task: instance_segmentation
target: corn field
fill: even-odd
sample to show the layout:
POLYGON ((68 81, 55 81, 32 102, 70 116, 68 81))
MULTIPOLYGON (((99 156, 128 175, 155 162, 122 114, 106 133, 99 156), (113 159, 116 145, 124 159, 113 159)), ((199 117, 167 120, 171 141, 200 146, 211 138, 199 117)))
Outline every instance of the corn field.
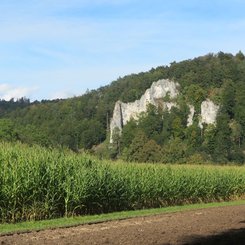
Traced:
POLYGON ((36 220, 75 215, 79 215, 148 208, 159 207, 180 204, 228 200, 244 197, 245 189, 245 168, 232 166, 228 167, 216 166, 164 165, 117 163, 103 162, 95 159, 85 154, 81 155, 65 151, 47 149, 36 146, 30 147, 20 144, 0 143, 0 222, 16 222, 28 220, 36 220))

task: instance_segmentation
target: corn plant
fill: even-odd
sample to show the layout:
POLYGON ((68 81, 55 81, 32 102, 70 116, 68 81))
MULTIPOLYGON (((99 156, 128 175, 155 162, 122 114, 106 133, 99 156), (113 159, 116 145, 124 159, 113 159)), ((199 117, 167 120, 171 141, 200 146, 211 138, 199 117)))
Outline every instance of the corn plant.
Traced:
POLYGON ((173 165, 120 163, 100 161, 86 154, 75 154, 69 151, 53 150, 35 146, 29 147, 19 143, 7 143, 1 142, 0 147, 0 222, 17 222, 27 220, 36 220, 75 215, 91 214, 127 210, 168 206, 180 204, 229 200, 244 197, 245 191, 245 167, 227 166, 177 165, 173 165))

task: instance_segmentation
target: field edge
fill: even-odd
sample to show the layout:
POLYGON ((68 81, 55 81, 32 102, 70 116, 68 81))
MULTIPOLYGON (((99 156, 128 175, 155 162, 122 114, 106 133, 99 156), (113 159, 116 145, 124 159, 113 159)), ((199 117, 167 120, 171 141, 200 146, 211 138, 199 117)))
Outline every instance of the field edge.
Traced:
POLYGON ((53 219, 49 220, 35 221, 30 221, 13 224, 5 223, 0 225, 0 236, 11 235, 15 234, 28 233, 47 229, 68 228, 88 224, 93 224, 111 221, 117 220, 121 220, 139 217, 154 215, 164 214, 201 209, 220 207, 230 206, 245 205, 245 199, 233 201, 223 202, 203 203, 195 204, 191 204, 179 206, 165 207, 162 208, 148 209, 116 212, 104 214, 96 215, 78 216, 74 217, 53 219))

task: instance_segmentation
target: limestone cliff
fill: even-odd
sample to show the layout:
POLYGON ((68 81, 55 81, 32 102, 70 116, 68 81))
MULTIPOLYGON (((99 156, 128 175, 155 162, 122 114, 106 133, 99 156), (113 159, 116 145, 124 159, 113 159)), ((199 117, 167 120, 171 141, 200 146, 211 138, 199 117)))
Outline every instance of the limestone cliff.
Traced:
POLYGON ((193 105, 189 105, 189 108, 190 112, 187 119, 187 126, 191 126, 193 124, 193 120, 195 112, 195 109, 193 105))
MULTIPOLYGON (((214 124, 216 123, 216 119, 219 108, 219 106, 215 104, 214 103, 214 102, 209 99, 207 99, 201 103, 201 113, 199 117, 199 127, 202 128, 203 128, 203 124, 214 124)), ((190 105, 189 106, 190 112, 188 116, 187 122, 187 126, 191 126, 193 124, 193 120, 195 112, 195 110, 194 106, 190 105)))
POLYGON ((201 113, 200 118, 199 125, 202 129, 204 123, 207 124, 215 124, 217 115, 219 108, 219 106, 214 104, 211 100, 207 99, 208 100, 203 101, 201 105, 201 113))
MULTIPOLYGON (((113 134, 117 128, 120 134, 124 125, 132 118, 137 120, 140 113, 147 111, 147 104, 152 104, 158 106, 160 103, 164 110, 165 109, 169 110, 173 107, 178 105, 173 102, 166 102, 162 99, 167 96, 170 100, 176 98, 179 93, 179 84, 175 82, 171 81, 167 79, 163 79, 153 83, 151 87, 145 91, 144 95, 140 99, 130 103, 124 103, 120 101, 117 101, 114 108, 113 115, 110 125, 110 143, 113 143, 113 134)), ((199 125, 202 129, 203 123, 210 124, 214 124, 216 120, 217 113, 220 106, 214 104, 211 100, 207 99, 201 103, 201 112, 199 125)), ((194 106, 189 105, 190 111, 187 121, 187 126, 191 126, 193 123, 193 119, 195 112, 194 106)))
POLYGON ((176 104, 171 102, 163 102, 163 98, 167 96, 171 99, 176 98, 179 92, 178 90, 179 84, 169 80, 163 79, 153 83, 151 87, 145 91, 144 95, 140 99, 130 103, 124 103, 120 101, 116 102, 113 114, 110 125, 110 129, 111 133, 110 142, 113 142, 112 138, 113 132, 118 127, 120 133, 123 126, 132 118, 137 119, 140 113, 147 111, 147 104, 152 104, 156 106, 160 103, 162 104, 163 108, 170 110, 172 106, 176 106, 176 104))

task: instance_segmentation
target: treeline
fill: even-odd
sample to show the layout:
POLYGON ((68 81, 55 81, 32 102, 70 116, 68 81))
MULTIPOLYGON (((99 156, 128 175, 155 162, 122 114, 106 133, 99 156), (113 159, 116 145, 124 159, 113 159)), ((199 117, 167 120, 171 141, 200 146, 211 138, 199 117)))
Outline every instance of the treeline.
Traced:
POLYGON ((166 161, 172 162, 176 160, 190 159, 191 156, 202 157, 216 161, 243 161, 245 125, 245 60, 241 51, 234 55, 221 52, 217 54, 210 54, 190 60, 183 61, 178 63, 174 62, 169 66, 164 66, 153 68, 149 71, 131 75, 120 78, 109 85, 88 92, 81 96, 63 100, 35 102, 31 103, 27 100, 23 105, 14 104, 14 102, 0 102, 0 138, 13 141, 18 140, 30 144, 39 144, 45 146, 56 146, 68 147, 75 151, 82 149, 91 149, 105 141, 108 135, 109 124, 115 103, 119 99, 125 102, 130 102, 140 98, 147 88, 151 86, 152 82, 165 78, 173 79, 181 85, 180 89, 182 94, 179 103, 183 105, 180 109, 173 109, 173 113, 164 116, 162 121, 155 120, 159 125, 152 124, 152 133, 148 133, 146 121, 152 121, 148 118, 158 116, 165 112, 155 112, 153 108, 149 115, 144 115, 133 135, 125 142, 126 133, 133 122, 124 128, 120 146, 114 147, 105 153, 107 147, 103 147, 101 155, 108 155, 115 157, 130 155, 130 149, 133 141, 140 137, 145 137, 147 141, 152 140, 165 152, 173 145, 179 144, 184 148, 188 147, 180 157, 173 157, 171 153, 169 158, 165 156, 166 161), (201 101, 207 97, 222 105, 216 128, 212 129, 206 128, 201 133, 195 122, 192 127, 186 128, 186 120, 187 110, 185 104, 193 104, 198 115, 201 101), (214 138, 207 141, 206 135, 209 131, 214 138), (142 136, 135 137, 139 130, 142 136), (195 140, 195 134, 199 136, 195 140), (193 143, 191 137, 194 137, 193 143))

